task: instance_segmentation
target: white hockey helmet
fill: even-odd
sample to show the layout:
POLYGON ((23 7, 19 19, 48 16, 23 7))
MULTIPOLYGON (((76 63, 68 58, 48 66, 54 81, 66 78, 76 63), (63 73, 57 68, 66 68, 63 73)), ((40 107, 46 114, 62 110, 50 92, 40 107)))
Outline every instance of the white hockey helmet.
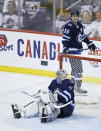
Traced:
POLYGON ((66 79, 67 78, 67 74, 66 70, 60 69, 58 71, 57 69, 56 76, 56 77, 62 80, 66 79))

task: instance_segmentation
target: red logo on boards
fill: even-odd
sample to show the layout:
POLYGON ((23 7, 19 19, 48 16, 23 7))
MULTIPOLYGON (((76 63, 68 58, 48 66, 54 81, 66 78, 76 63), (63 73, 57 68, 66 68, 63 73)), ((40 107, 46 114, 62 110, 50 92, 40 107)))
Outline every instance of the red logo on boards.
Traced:
POLYGON ((0 34, 0 46, 6 46, 7 44, 7 39, 5 35, 0 34))
MULTIPOLYGON (((100 49, 96 49, 95 52, 89 52, 88 54, 90 55, 101 56, 101 50, 100 49)), ((89 61, 92 66, 95 67, 101 67, 101 62, 99 62, 89 61)))

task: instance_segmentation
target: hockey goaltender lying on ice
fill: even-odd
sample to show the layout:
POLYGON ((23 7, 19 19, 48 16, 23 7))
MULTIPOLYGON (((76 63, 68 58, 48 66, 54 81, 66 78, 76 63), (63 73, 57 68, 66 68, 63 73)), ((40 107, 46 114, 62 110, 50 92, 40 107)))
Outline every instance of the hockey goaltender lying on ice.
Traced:
POLYGON ((22 107, 21 107, 16 104, 12 104, 12 108, 14 116, 14 118, 18 118, 17 119, 21 118, 25 118, 38 117, 40 118, 42 123, 44 123, 52 121, 56 119, 57 118, 62 118, 71 116, 74 110, 75 105, 74 98, 74 84, 68 79, 67 78, 67 72, 65 70, 61 69, 56 72, 56 79, 52 80, 52 81, 48 87, 48 89, 46 90, 38 90, 36 94, 32 95, 27 92, 23 91, 21 92, 24 94, 29 96, 33 98, 33 101, 32 101, 26 105, 22 107))

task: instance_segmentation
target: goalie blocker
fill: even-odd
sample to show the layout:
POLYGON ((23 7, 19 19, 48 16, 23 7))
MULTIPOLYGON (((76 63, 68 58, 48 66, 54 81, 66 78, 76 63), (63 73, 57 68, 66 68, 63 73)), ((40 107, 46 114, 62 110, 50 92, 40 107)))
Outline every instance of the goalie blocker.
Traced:
POLYGON ((29 103, 23 107, 17 107, 17 105, 12 105, 13 113, 15 118, 19 118, 18 119, 22 117, 26 118, 35 117, 39 117, 42 123, 44 123, 52 121, 56 119, 57 118, 62 118, 71 116, 74 110, 75 105, 74 102, 74 86, 68 78, 67 80, 67 74, 65 70, 64 70, 61 69, 56 72, 56 79, 52 80, 48 88, 48 91, 44 90, 37 91, 39 92, 34 95, 31 95, 25 92, 23 92, 24 94, 30 96, 28 97, 33 97, 33 101, 29 103))

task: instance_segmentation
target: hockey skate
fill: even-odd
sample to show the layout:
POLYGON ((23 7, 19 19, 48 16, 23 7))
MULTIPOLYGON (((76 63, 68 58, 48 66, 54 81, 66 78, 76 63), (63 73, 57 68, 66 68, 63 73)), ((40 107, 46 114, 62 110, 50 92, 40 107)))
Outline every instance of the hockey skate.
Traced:
POLYGON ((11 105, 13 112, 14 118, 18 119, 21 118, 21 115, 18 108, 17 104, 12 104, 14 105, 11 105))

